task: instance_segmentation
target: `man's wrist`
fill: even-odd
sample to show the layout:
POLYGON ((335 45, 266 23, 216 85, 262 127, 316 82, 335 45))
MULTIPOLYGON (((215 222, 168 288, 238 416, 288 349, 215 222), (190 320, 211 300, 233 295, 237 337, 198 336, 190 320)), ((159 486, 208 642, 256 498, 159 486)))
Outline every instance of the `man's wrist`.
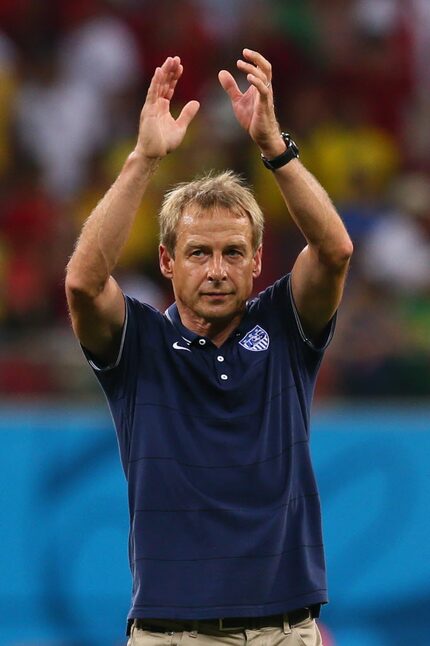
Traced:
POLYGON ((128 158, 131 163, 141 164, 146 167, 155 169, 158 165, 162 158, 163 157, 153 157, 146 155, 143 151, 136 147, 130 154, 128 158))
POLYGON ((278 156, 284 152, 286 148, 286 145, 280 132, 279 135, 270 142, 266 143, 259 147, 261 155, 268 159, 272 159, 278 156))
POLYGON ((272 157, 272 153, 269 157, 262 153, 261 158, 264 165, 268 170, 274 171, 284 166, 294 159, 299 157, 299 151, 297 146, 288 133, 282 132, 280 136, 283 143, 283 150, 272 157))

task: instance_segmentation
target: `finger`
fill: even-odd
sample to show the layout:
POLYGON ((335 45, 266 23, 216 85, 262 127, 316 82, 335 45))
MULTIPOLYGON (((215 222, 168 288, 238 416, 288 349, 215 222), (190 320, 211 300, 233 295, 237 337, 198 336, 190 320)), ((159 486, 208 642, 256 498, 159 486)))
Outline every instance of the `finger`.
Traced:
POLYGON ((271 81, 272 77, 272 67, 269 61, 265 58, 258 52, 247 48, 243 49, 243 55, 246 60, 252 63, 257 67, 261 69, 266 76, 268 81, 271 81))
POLYGON ((161 91, 162 96, 166 98, 172 87, 174 88, 183 71, 183 68, 180 62, 180 58, 177 56, 173 57, 167 57, 166 59, 161 67, 161 71, 163 78, 162 86, 161 91))
POLYGON ((157 67, 155 70, 148 89, 147 94, 147 101, 154 102, 158 98, 160 91, 162 80, 162 75, 161 68, 157 67))
POLYGON ((173 96, 175 88, 183 72, 183 66, 179 64, 179 67, 174 69, 169 75, 168 81, 165 85, 164 92, 163 96, 170 101, 173 96))
POLYGON ((172 79, 166 89, 163 96, 169 100, 169 101, 173 98, 175 88, 179 79, 177 77, 176 79, 172 79))
POLYGON ((174 57, 167 57, 161 66, 156 68, 150 83, 147 93, 147 100, 149 103, 153 103, 160 97, 166 98, 169 100, 172 98, 176 84, 180 77, 183 71, 183 67, 180 62, 180 58, 176 56, 174 57))
POLYGON ((270 79, 267 75, 262 69, 257 67, 253 64, 239 59, 237 62, 237 66, 240 71, 248 75, 252 75, 261 79, 265 84, 270 83, 270 79))
POLYGON ((187 103, 183 108, 180 114, 176 120, 176 124, 187 129, 190 123, 197 113, 200 107, 200 103, 196 100, 192 100, 187 103))
POLYGON ((268 82, 253 74, 248 74, 247 77, 248 82, 256 88, 260 94, 261 98, 268 100, 272 93, 272 87, 270 82, 268 82))
POLYGON ((169 73, 174 69, 180 65, 180 60, 179 56, 168 56, 165 60, 161 66, 161 68, 164 72, 169 73))
POLYGON ((172 58, 168 57, 161 66, 156 68, 150 83, 147 93, 147 98, 150 102, 154 102, 158 97, 163 96, 163 92, 165 91, 166 76, 168 72, 172 65, 172 58))
POLYGON ((229 72, 225 70, 221 70, 218 75, 219 82, 232 101, 236 100, 242 96, 242 92, 240 91, 234 78, 229 72))

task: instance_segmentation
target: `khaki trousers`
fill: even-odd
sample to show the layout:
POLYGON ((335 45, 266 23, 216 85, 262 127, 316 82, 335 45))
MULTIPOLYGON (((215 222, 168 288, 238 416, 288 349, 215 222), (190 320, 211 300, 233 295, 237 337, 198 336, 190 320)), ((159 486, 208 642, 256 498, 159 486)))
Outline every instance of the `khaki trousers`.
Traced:
POLYGON ((220 646, 277 646, 323 646, 321 636, 316 623, 314 619, 309 618, 290 627, 288 621, 284 621, 284 628, 278 628, 266 627, 259 630, 248 630, 237 632, 227 632, 215 630, 207 630, 203 633, 196 631, 172 632, 153 632, 137 629, 132 625, 131 634, 127 646, 210 646, 216 644, 220 646))

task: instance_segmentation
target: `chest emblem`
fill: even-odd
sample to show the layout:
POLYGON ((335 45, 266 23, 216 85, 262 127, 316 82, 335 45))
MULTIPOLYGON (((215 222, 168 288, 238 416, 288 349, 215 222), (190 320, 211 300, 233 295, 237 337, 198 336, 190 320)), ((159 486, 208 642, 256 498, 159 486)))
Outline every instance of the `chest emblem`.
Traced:
POLYGON ((263 328, 257 325, 250 331, 249 331, 239 343, 243 347, 247 350, 255 352, 264 351, 268 349, 270 343, 270 339, 268 334, 263 328))

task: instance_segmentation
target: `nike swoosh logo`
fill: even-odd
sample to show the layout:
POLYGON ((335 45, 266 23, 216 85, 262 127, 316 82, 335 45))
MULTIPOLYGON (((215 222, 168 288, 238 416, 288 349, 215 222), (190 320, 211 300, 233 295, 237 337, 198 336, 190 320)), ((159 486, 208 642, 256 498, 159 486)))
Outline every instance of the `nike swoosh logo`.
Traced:
POLYGON ((177 350, 183 350, 191 352, 191 350, 189 348, 179 345, 178 342, 175 341, 173 344, 173 348, 177 350))

